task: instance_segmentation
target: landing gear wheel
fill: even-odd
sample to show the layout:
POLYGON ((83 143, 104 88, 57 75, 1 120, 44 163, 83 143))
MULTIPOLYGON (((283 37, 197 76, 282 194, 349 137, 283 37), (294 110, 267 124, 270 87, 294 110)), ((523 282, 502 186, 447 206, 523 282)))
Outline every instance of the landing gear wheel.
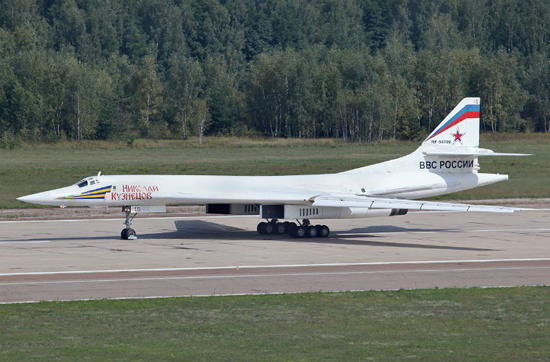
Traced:
POLYGON ((121 232, 121 238, 125 240, 130 240, 137 239, 136 235, 137 235, 135 230, 131 228, 127 229, 123 229, 121 232))
POLYGON ((273 233, 275 228, 272 222, 260 222, 257 226, 257 232, 262 235, 268 235, 273 233))
POLYGON ((308 226, 306 229, 306 236, 309 238, 314 238, 318 236, 318 229, 314 226, 308 226))
POLYGON ((275 228, 274 227, 273 223, 266 223, 265 228, 265 233, 268 234, 268 235, 273 233, 275 228))
POLYGON ((275 233, 280 234, 285 234, 287 231, 287 227, 286 223, 276 223, 275 228, 275 233))
POLYGON ((266 229, 267 223, 263 222, 260 222, 257 226, 257 231, 260 235, 264 235, 267 234, 266 229))
POLYGON ((136 239, 137 234, 135 230, 130 228, 130 229, 127 230, 127 238, 131 240, 134 239, 136 239))
POLYGON ((306 228, 303 226, 296 226, 293 230, 292 236, 299 238, 302 238, 306 236, 306 228))
POLYGON ((317 236, 320 237, 324 238, 328 237, 330 233, 330 229, 325 225, 318 225, 316 226, 317 230, 317 236))
POLYGON ((287 231, 290 236, 295 236, 295 230, 297 227, 298 226, 294 223, 289 223, 287 227, 287 231))

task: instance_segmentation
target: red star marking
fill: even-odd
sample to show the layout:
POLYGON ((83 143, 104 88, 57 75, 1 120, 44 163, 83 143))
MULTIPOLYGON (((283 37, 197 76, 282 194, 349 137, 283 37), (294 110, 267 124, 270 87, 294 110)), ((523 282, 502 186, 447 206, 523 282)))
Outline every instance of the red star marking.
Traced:
POLYGON ((453 144, 457 142, 460 142, 462 145, 462 137, 465 136, 465 133, 460 133, 458 126, 457 129, 456 133, 451 133, 451 134, 454 138, 453 144))

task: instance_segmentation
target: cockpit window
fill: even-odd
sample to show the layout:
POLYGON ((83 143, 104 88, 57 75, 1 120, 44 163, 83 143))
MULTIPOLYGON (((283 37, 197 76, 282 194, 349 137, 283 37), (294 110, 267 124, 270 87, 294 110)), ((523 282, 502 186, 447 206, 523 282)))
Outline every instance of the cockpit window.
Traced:
POLYGON ((76 185, 80 188, 87 187, 85 186, 98 184, 100 183, 99 179, 91 177, 84 179, 76 183, 76 185))

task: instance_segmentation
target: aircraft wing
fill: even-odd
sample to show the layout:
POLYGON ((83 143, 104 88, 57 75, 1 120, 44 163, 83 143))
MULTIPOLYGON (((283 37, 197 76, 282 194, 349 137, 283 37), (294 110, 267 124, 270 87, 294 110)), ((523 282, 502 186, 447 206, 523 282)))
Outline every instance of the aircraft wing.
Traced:
POLYGON ((496 206, 476 205, 467 204, 449 203, 433 201, 409 200, 367 196, 321 196, 310 198, 311 206, 326 207, 349 207, 358 208, 381 209, 402 209, 415 210, 438 211, 482 212, 509 213, 526 209, 496 206))

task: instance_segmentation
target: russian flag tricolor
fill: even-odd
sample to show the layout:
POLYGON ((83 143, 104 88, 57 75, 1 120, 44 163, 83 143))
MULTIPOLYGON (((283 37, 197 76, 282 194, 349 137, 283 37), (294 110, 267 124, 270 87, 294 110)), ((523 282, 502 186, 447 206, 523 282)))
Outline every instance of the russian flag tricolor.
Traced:
POLYGON ((454 145, 454 141, 453 134, 462 133, 467 136, 465 141, 464 146, 477 147, 479 144, 479 130, 480 108, 480 98, 464 98, 453 110, 436 128, 425 140, 424 144, 447 146, 454 145))

